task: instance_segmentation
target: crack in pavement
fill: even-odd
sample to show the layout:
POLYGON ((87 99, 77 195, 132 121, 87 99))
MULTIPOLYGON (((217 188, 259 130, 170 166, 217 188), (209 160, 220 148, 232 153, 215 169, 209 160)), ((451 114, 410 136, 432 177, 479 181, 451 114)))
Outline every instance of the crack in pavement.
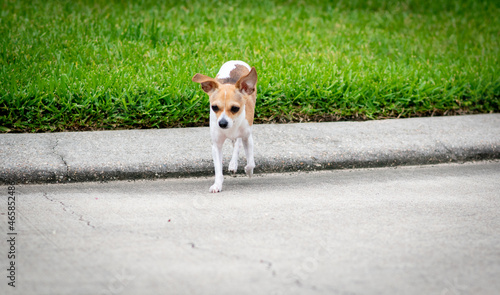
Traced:
MULTIPOLYGON (((191 248, 199 250, 213 254, 215 254, 223 256, 227 258, 232 258, 241 259, 241 257, 237 255, 232 255, 221 252, 214 251, 210 249, 205 248, 201 248, 196 245, 195 244, 194 242, 190 242, 188 243, 187 243, 191 248)), ((249 259, 247 258, 247 260, 251 260, 249 259)))
POLYGON ((59 157, 66 168, 66 172, 64 176, 63 174, 63 178, 69 178, 69 166, 65 159, 64 159, 63 155, 59 154, 56 150, 59 144, 59 140, 57 136, 55 136, 55 142, 52 147, 52 150, 53 154, 59 157))
POLYGON ((91 224, 89 220, 85 220, 81 214, 77 214, 75 211, 68 209, 68 206, 64 203, 61 201, 55 200, 50 198, 47 194, 48 193, 43 193, 43 195, 48 201, 59 203, 62 207, 63 211, 70 213, 72 215, 79 216, 79 218, 78 220, 86 223, 86 225, 94 229, 95 229, 95 226, 91 224))
POLYGON ((446 148, 446 150, 450 156, 450 157, 453 161, 457 161, 458 159, 454 152, 442 142, 438 140, 436 140, 438 144, 440 144, 445 150, 446 148))
POLYGON ((276 275, 276 271, 272 269, 272 262, 264 260, 263 261, 261 258, 260 263, 266 264, 267 266, 267 270, 271 271, 272 276, 275 277, 276 275))
MULTIPOLYGON (((192 248, 213 254, 214 254, 223 256, 227 258, 232 258, 239 259, 237 260, 243 259, 249 262, 255 262, 255 260, 247 257, 241 257, 237 255, 226 254, 226 253, 215 251, 205 248, 201 248, 197 246, 194 242, 190 242, 186 244, 192 248)), ((272 269, 272 262, 261 259, 260 258, 259 263, 264 264, 266 264, 266 269, 271 272, 272 276, 276 278, 276 271, 272 269)))

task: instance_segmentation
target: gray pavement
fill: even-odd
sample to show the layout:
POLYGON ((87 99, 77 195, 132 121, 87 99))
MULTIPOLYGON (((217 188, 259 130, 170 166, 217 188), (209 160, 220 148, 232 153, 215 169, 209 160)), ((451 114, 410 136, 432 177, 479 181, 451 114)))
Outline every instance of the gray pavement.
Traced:
MULTIPOLYGON (((256 168, 255 173, 314 170, 344 168, 426 164, 500 158, 500 114, 487 114, 450 117, 400 119, 360 122, 309 123, 277 125, 255 125, 254 130, 256 168)), ((208 128, 186 128, 178 129, 51 133, 47 134, 0 134, 0 184, 15 181, 19 183, 46 183, 90 181, 103 181, 119 179, 147 179, 186 176, 213 175, 213 168, 208 128)), ((225 152, 225 170, 231 154, 228 142, 225 152)))
MULTIPOLYGON (((16 185, 16 289, 7 285, 7 219, 3 211, 0 217, 0 263, 1 269, 0 294, 280 294, 500 294, 500 162, 496 160, 475 163, 414 166, 274 174, 261 174, 251 179, 242 176, 226 179, 224 192, 210 195, 207 191, 213 180, 211 176, 198 178, 31 185, 16 185)), ((0 200, 3 209, 7 201, 7 186, 1 186, 0 200)))

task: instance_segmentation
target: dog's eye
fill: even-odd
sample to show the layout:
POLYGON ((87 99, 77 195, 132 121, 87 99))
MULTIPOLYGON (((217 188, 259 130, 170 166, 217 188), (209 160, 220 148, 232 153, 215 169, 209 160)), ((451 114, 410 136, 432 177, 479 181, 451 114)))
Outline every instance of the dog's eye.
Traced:
POLYGON ((218 112, 219 111, 219 107, 217 105, 213 105, 212 108, 212 109, 214 112, 218 112))
POLYGON ((231 107, 231 112, 233 113, 237 113, 240 109, 240 108, 236 106, 232 106, 234 107, 231 107))

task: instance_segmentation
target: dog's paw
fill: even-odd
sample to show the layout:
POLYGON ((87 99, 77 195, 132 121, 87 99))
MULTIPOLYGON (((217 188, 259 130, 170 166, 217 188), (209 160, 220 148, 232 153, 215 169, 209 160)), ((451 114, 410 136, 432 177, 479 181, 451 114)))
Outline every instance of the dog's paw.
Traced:
POLYGON ((245 166, 245 173, 246 173, 248 177, 252 177, 253 175, 253 171, 255 166, 253 165, 249 165, 245 166))
POLYGON ((215 184, 211 186, 209 190, 209 192, 213 193, 217 193, 222 191, 222 185, 215 184))
POLYGON ((232 174, 236 174, 237 170, 238 162, 236 161, 231 160, 229 164, 228 171, 232 173, 232 174))

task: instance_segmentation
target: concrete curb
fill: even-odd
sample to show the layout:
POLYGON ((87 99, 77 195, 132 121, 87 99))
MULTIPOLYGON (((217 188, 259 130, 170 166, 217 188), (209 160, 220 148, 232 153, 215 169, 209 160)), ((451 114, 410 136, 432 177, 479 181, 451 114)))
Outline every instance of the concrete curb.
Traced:
MULTIPOLYGON (((359 122, 308 123, 276 125, 254 125, 256 173, 371 167, 426 164, 500 158, 500 114, 400 119, 359 122)), ((209 131, 207 127, 197 128, 56 133, 34 134, 0 134, 0 183, 49 183, 138 179, 147 179, 188 176, 213 175, 209 131)), ((224 168, 226 171, 232 149, 227 141, 224 152, 224 168)), ((241 152, 239 172, 243 170, 245 158, 241 152)))

